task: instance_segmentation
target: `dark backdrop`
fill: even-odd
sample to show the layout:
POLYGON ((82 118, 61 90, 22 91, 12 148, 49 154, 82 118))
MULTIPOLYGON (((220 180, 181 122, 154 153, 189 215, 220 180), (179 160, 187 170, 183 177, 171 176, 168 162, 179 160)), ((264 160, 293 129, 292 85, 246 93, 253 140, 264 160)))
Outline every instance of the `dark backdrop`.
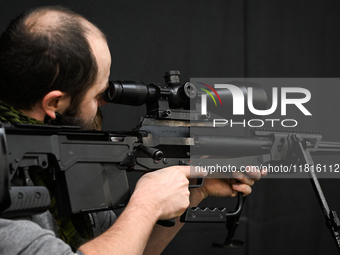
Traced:
MULTIPOLYGON (((45 0, 1 0, 0 15, 0 31, 4 30, 10 20, 27 8, 39 6, 60 4, 66 6, 83 15, 96 24, 107 34, 112 56, 111 79, 121 79, 140 80, 146 83, 163 82, 163 73, 168 70, 177 69, 181 71, 181 81, 187 81, 191 77, 339 77, 340 60, 339 39, 340 24, 339 20, 340 2, 336 0, 323 1, 319 0, 234 0, 158 1, 76 0, 61 1, 45 0)), ((223 226, 212 224, 186 225, 167 248, 164 254, 325 254, 336 254, 335 246, 326 227, 322 214, 311 186, 308 180, 281 180, 269 179, 260 181, 254 186, 252 195, 248 197, 246 206, 237 235, 239 239, 246 241, 246 247, 240 250, 229 250, 210 248, 212 241, 222 242, 226 232, 223 226)), ((323 121, 316 119, 313 127, 324 132, 327 139, 339 140, 337 111, 339 104, 337 97, 340 88, 334 86, 331 96, 322 96, 326 90, 320 84, 316 89, 319 100, 313 100, 314 112, 319 111, 323 121), (327 114, 321 107, 326 104, 327 114)), ((143 107, 111 106, 104 107, 105 122, 104 129, 131 129, 145 111, 143 107)), ((332 180, 320 180, 331 208, 340 212, 339 179, 332 180)), ((205 204, 216 205, 233 204, 234 200, 209 199, 205 204)))

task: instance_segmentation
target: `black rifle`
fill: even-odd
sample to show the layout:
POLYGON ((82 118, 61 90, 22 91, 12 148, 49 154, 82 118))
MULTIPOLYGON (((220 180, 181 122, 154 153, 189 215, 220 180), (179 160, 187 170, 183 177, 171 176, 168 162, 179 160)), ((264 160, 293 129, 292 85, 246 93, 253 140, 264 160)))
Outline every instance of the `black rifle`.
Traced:
MULTIPOLYGON (((339 249, 340 245, 338 229, 340 225, 336 212, 330 210, 315 174, 311 154, 340 154, 340 143, 321 142, 321 134, 311 132, 266 130, 257 130, 252 133, 252 137, 215 136, 200 134, 190 135, 190 127, 209 125, 208 116, 201 116, 196 110, 190 110, 190 99, 197 97, 197 91, 192 83, 181 85, 179 81, 179 72, 173 71, 166 74, 166 86, 159 86, 154 84, 146 85, 140 82, 128 81, 113 81, 103 97, 109 102, 136 105, 147 104, 147 113, 134 130, 121 132, 83 131, 76 127, 67 127, 32 125, 0 125, 0 152, 2 156, 0 174, 0 216, 10 218, 39 212, 47 209, 50 203, 48 190, 44 187, 33 186, 27 171, 49 171, 55 183, 55 192, 59 214, 67 215, 119 208, 127 204, 130 194, 126 171, 138 171, 147 172, 175 165, 201 165, 203 155, 218 155, 218 159, 206 159, 216 164, 222 156, 221 164, 234 166, 238 168, 248 165, 261 166, 268 164, 307 164, 310 168, 311 179, 328 225, 339 249), (9 182, 20 175, 25 181, 24 186, 17 186, 9 182), (196 155, 190 155, 192 146, 198 149, 196 155), (222 158, 233 155, 233 158, 222 158)), ((226 208, 189 208, 180 220, 187 222, 218 222, 227 223, 228 235, 222 247, 239 247, 243 244, 232 239, 245 201, 240 193, 235 212, 227 212, 226 208)), ((263 96, 262 90, 258 89, 259 104, 266 100, 263 96)), ((222 173, 219 177, 231 177, 222 173)), ((160 224, 171 225, 171 222, 164 222, 160 224)))

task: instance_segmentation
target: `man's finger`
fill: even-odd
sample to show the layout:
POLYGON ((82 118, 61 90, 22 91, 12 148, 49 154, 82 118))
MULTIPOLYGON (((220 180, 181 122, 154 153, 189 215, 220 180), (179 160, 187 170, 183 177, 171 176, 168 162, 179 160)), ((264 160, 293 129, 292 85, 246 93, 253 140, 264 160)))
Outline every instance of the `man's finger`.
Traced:
POLYGON ((261 171, 258 167, 252 166, 247 166, 245 171, 248 177, 254 179, 254 180, 258 180, 260 179, 262 175, 261 171))
MULTIPOLYGON (((206 177, 208 173, 207 172, 203 167, 195 166, 188 166, 189 168, 189 173, 186 172, 187 179, 188 178, 202 178, 206 177), (190 175, 187 175, 188 174, 190 175)), ((186 169, 185 171, 187 171, 186 169)))
POLYGON ((246 196, 250 194, 252 190, 250 186, 245 184, 235 183, 237 184, 233 184, 232 187, 234 191, 235 189, 235 191, 243 193, 244 196, 246 196))
POLYGON ((251 186, 255 183, 255 180, 252 178, 251 178, 245 174, 240 172, 234 172, 232 176, 237 180, 240 182, 248 185, 251 186))

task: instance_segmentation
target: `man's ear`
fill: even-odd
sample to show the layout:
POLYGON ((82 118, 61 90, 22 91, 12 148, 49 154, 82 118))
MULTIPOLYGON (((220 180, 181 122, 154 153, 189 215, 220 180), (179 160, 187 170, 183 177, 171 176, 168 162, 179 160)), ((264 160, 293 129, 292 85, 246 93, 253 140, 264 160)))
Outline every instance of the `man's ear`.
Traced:
POLYGON ((45 95, 43 99, 42 100, 42 107, 44 111, 50 118, 54 119, 56 118, 55 113, 56 112, 63 113, 67 108, 70 104, 70 99, 65 93, 58 90, 54 90, 45 95))

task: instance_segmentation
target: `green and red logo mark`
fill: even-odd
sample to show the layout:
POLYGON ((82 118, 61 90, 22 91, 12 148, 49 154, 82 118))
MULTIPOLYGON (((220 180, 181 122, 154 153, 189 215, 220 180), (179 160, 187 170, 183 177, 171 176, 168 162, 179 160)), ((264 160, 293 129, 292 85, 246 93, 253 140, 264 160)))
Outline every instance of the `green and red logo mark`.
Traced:
MULTIPOLYGON (((211 86, 207 84, 200 82, 196 82, 203 85, 208 88, 212 91, 214 92, 214 93, 217 97, 222 107, 222 102, 220 97, 216 90, 211 86)), ((197 88, 205 92, 211 97, 215 104, 216 107, 217 105, 216 101, 214 97, 210 91, 204 88, 198 87, 197 88)))

